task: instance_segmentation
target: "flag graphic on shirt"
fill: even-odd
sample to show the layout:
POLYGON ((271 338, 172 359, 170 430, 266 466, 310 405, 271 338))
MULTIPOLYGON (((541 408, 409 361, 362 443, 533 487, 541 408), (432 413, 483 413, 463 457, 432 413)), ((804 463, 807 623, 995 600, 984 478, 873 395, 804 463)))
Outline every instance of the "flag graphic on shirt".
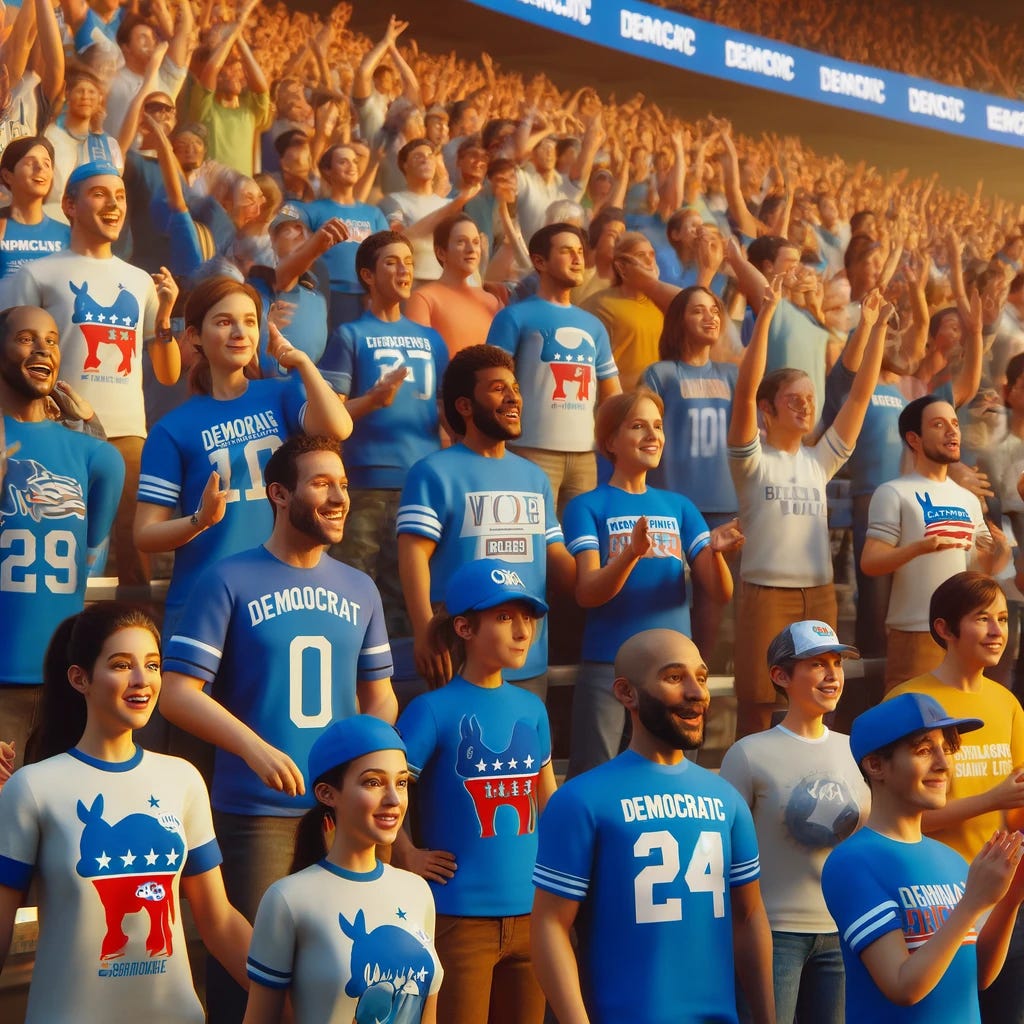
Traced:
POLYGON ((923 495, 915 492, 916 499, 922 510, 925 528, 925 537, 936 536, 960 542, 966 547, 970 547, 973 541, 974 525, 969 512, 964 507, 935 505, 927 492, 923 495))
MULTIPOLYGON (((186 852, 180 821, 172 814, 131 813, 112 825, 103 819, 104 799, 99 793, 88 808, 81 800, 77 804, 78 817, 85 825, 80 842, 80 859, 76 868, 79 875, 90 880, 97 891, 105 913, 106 931, 101 944, 100 960, 108 960, 124 956, 129 938, 122 927, 126 916, 144 912, 150 920, 145 949, 150 957, 172 955, 172 925, 176 917, 172 883, 186 852)), ((151 798, 150 803, 156 805, 160 802, 151 798)))
POLYGON ((69 280, 69 287, 75 298, 71 321, 80 327, 87 346, 87 353, 83 371, 99 370, 106 352, 101 351, 101 346, 114 346, 120 354, 120 360, 116 372, 126 375, 132 373, 132 359, 137 350, 137 332, 140 308, 136 296, 119 284, 117 297, 111 305, 103 305, 89 294, 89 282, 84 280, 79 287, 69 280))

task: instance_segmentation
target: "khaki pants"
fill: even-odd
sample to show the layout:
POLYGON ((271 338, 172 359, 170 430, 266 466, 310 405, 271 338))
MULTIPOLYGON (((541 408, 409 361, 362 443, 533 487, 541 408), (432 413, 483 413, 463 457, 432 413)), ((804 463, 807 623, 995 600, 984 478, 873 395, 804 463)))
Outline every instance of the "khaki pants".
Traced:
POLYGON ((940 665, 946 653, 932 638, 929 631, 907 631, 888 629, 887 653, 885 675, 885 692, 887 693, 897 685, 917 676, 931 672, 940 665))

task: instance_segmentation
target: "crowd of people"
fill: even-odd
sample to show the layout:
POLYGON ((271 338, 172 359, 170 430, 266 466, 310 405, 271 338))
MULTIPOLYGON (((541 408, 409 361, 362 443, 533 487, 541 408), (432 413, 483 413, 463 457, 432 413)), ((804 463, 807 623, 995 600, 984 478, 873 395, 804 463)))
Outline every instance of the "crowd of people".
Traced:
POLYGON ((803 0, 780 12, 748 0, 736 0, 723 4, 700 0, 653 0, 661 6, 746 32, 787 42, 812 51, 871 66, 876 66, 950 85, 1019 99, 1024 95, 1022 78, 1015 52, 1020 39, 1019 28, 1011 21, 996 20, 987 12, 975 13, 945 5, 900 2, 887 6, 883 12, 871 4, 835 5, 823 0, 803 0))
POLYGON ((0 964, 32 880, 43 920, 26 1019, 259 1022, 301 1020, 535 1024, 596 1022, 912 1020, 1024 1021, 1021 849, 1024 731, 1016 661, 1024 583, 1024 207, 816 153, 791 136, 743 137, 716 115, 689 124, 638 96, 622 102, 462 57, 423 53, 393 15, 373 41, 349 30, 346 3, 324 18, 258 4, 26 0, 8 11, 0 102, 0 411, 0 964), (549 609, 580 665, 573 693, 567 781, 557 785, 547 709, 549 609), (835 478, 848 481, 856 600, 856 644, 841 643, 830 515, 835 478), (709 666, 734 676, 736 735, 718 776, 694 763, 709 705, 709 666), (855 719, 849 738, 832 728, 844 687, 844 657, 884 660, 885 700, 855 719), (89 576, 109 575, 136 596, 167 569, 171 578, 157 621, 133 605, 86 601, 89 576), (190 982, 178 897, 187 899, 209 955, 204 1011, 190 982), (677 984, 681 949, 693 968, 684 990, 677 984))

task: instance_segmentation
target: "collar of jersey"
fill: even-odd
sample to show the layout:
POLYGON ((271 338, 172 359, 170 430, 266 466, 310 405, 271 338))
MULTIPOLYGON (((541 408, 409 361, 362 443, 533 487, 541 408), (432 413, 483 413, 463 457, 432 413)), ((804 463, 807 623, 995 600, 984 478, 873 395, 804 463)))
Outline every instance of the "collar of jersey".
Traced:
POLYGON ((134 754, 128 760, 121 762, 111 762, 98 759, 88 755, 76 748, 72 748, 68 751, 70 755, 86 764, 103 771, 110 772, 126 772, 136 767, 141 761, 144 749, 136 744, 134 754))
POLYGON ((325 858, 318 863, 322 868, 337 876, 350 881, 367 882, 375 880, 383 874, 383 863, 378 860, 371 871, 362 873, 341 868, 325 858))

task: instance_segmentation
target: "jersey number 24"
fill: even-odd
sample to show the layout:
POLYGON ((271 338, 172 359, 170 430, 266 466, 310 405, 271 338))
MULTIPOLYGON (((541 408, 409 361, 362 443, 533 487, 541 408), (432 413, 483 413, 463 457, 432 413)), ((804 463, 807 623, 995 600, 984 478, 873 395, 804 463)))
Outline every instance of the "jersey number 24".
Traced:
MULTIPOLYGON (((637 924, 679 921, 683 916, 683 900, 676 896, 657 899, 664 891, 655 892, 655 887, 673 884, 678 877, 681 865, 679 843, 669 831, 643 832, 634 843, 633 854, 635 859, 649 859, 654 852, 660 854, 660 862, 643 867, 634 878, 635 918, 637 924)), ((698 836, 683 877, 690 894, 711 893, 713 903, 713 916, 718 919, 725 916, 725 887, 722 837, 719 832, 702 831, 698 836)))

